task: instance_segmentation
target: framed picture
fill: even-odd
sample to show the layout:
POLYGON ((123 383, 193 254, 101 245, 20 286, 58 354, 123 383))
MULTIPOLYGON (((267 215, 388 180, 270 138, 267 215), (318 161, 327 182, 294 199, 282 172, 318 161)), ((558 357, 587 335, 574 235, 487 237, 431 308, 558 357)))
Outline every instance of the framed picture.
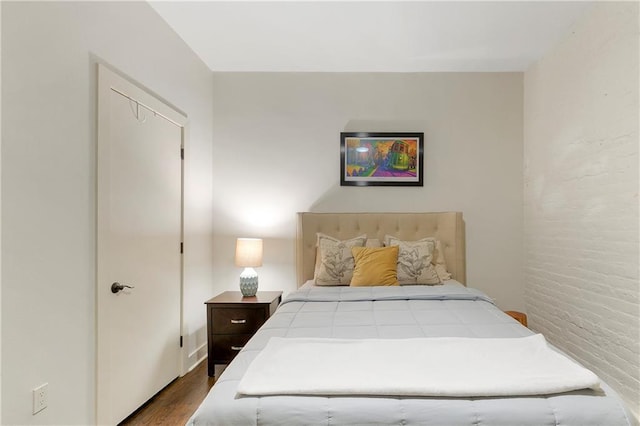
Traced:
POLYGON ((380 133, 358 132, 341 132, 341 142, 340 169, 341 173, 340 182, 341 186, 423 186, 423 166, 424 133, 380 133))

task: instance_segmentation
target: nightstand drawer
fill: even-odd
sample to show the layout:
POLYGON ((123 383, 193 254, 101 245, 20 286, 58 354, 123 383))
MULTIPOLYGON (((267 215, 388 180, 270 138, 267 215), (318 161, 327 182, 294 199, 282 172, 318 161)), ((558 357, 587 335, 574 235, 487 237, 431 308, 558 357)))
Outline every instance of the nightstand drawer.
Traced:
POLYGON ((226 291, 205 302, 207 309, 208 373, 212 377, 215 372, 215 364, 228 364, 254 334, 276 310, 282 299, 282 291, 260 291, 253 297, 244 297, 239 291, 226 291))
POLYGON ((263 307, 255 308, 221 308, 213 310, 213 334, 235 334, 254 333, 266 320, 265 310, 263 307))
POLYGON ((213 357, 215 362, 223 363, 231 361, 244 346, 252 336, 252 334, 245 334, 233 335, 213 335, 213 357))

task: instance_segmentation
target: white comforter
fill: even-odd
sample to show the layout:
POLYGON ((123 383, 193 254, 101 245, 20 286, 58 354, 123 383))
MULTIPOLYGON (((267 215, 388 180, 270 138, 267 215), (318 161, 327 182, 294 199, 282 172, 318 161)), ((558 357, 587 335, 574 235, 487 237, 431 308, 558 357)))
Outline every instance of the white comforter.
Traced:
POLYGON ((273 337, 252 362, 238 385, 238 393, 244 395, 350 395, 479 397, 553 394, 588 388, 598 389, 599 381, 596 375, 550 348, 541 334, 518 338, 458 338, 366 339, 285 338, 273 337), (384 367, 384 377, 375 373, 384 367))

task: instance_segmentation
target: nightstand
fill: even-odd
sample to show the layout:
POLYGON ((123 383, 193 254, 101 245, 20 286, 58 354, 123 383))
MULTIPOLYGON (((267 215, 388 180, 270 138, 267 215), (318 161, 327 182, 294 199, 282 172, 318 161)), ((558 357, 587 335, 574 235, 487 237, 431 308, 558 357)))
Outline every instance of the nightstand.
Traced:
POLYGON ((208 375, 213 378, 216 364, 228 364, 244 346, 258 329, 275 311, 282 299, 282 291, 260 291, 253 297, 243 297, 240 291, 226 291, 206 302, 207 312, 208 360, 208 375))
POLYGON ((520 322, 523 326, 527 327, 527 315, 521 312, 515 311, 505 311, 505 313, 520 322))

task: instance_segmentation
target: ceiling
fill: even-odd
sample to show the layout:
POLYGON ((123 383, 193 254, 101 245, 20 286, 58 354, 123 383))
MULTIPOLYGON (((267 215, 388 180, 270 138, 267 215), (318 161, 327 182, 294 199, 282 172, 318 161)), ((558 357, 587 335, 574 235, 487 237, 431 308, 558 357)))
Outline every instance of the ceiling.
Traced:
POLYGON ((572 23, 594 3, 557 1, 546 2, 534 1, 462 2, 448 1, 379 1, 375 2, 309 1, 258 2, 236 1, 155 1, 149 0, 150 4, 213 71, 250 72, 422 72, 434 71, 467 72, 524 71, 570 31, 572 23))

